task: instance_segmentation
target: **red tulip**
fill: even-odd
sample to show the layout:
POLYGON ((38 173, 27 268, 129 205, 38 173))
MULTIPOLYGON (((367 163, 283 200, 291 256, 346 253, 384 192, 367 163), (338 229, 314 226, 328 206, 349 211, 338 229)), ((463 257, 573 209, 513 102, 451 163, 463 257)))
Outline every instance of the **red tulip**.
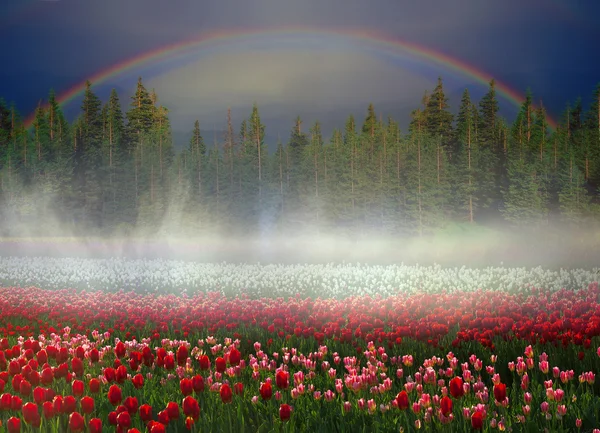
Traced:
POLYGON ((116 358, 121 358, 125 356, 126 352, 126 348, 123 342, 119 341, 115 346, 114 350, 116 358))
POLYGON ((471 424, 473 429, 478 430, 482 430, 483 428, 483 414, 482 412, 478 410, 473 413, 471 417, 471 424))
POLYGON ((279 412, 280 420, 284 422, 290 419, 291 413, 291 407, 287 404, 282 404, 280 407, 279 412))
POLYGON ((203 391, 204 389, 204 380, 202 376, 198 375, 192 377, 192 386, 195 393, 199 393, 203 391))
POLYGON ((114 406, 117 406, 122 400, 122 393, 120 388, 116 385, 111 385, 107 394, 109 402, 114 406))
POLYGON ((41 377, 40 378, 40 382, 44 385, 48 385, 52 383, 54 379, 54 375, 52 369, 50 368, 44 368, 42 371, 41 377))
POLYGON ((53 400, 52 399, 54 412, 57 415, 63 413, 63 397, 60 395, 56 395, 58 396, 55 396, 53 400))
POLYGON ((396 399, 397 405, 400 410, 404 410, 408 408, 409 406, 409 398, 407 393, 404 389, 397 395, 396 399))
POLYGON ((452 379, 449 384, 450 392, 450 393, 454 398, 458 399, 464 396, 463 379, 457 376, 452 379))
POLYGON ((118 413, 115 411, 111 411, 110 413, 109 411, 108 418, 109 424, 112 425, 116 426, 117 425, 117 421, 118 413))
POLYGON ((123 365, 121 365, 116 369, 115 374, 115 379, 119 384, 123 384, 127 378, 127 368, 123 365))
POLYGON ((91 378, 88 385, 91 393, 98 393, 100 389, 100 381, 96 378, 91 378))
POLYGON ((183 399, 182 406, 183 412, 187 417, 191 417, 195 420, 199 418, 200 412, 200 407, 197 400, 190 396, 188 396, 183 399))
POLYGON ((95 403, 93 398, 88 396, 86 396, 81 399, 80 403, 82 412, 85 414, 91 414, 94 410, 95 403))
POLYGON ((13 411, 17 411, 21 410, 23 402, 21 398, 19 396, 13 395, 11 399, 11 408, 13 411))
POLYGON ((72 384, 72 391, 73 395, 77 397, 81 397, 84 393, 84 382, 80 380, 74 380, 72 384))
POLYGON ((221 385, 220 390, 220 396, 223 403, 230 403, 232 400, 232 391, 230 386, 226 383, 225 383, 221 385))
POLYGON ((200 366, 200 367, 202 370, 206 370, 210 369, 210 361, 207 355, 201 355, 198 359, 200 366))
POLYGON ((98 362, 100 358, 98 349, 96 348, 92 348, 89 353, 89 358, 92 363, 96 363, 98 362))
POLYGON ((166 409, 161 411, 157 414, 157 416, 159 423, 166 425, 168 425, 170 421, 169 415, 166 409))
POLYGON ((47 388, 46 390, 45 388, 45 400, 51 402, 52 402, 54 398, 56 395, 55 391, 51 388, 47 388))
POLYGON ((48 358, 48 356, 46 350, 42 349, 43 350, 38 351, 36 355, 36 358, 39 364, 44 364, 47 362, 48 358))
POLYGON ((448 416, 452 411, 453 404, 451 399, 447 396, 442 397, 440 404, 441 410, 441 411, 444 416, 448 416))
POLYGON ((167 405, 166 410, 169 416, 169 420, 174 420, 179 419, 180 412, 180 408, 176 402, 170 401, 167 405))
POLYGON ((176 354, 177 360, 177 364, 180 366, 185 366, 188 356, 188 352, 189 354, 187 347, 183 345, 182 345, 178 347, 176 354))
POLYGON ((139 407, 139 410, 140 418, 146 423, 152 420, 153 417, 152 412, 152 408, 149 404, 144 404, 139 407))
POLYGON ((217 372, 223 373, 226 369, 226 363, 225 359, 221 357, 217 357, 215 361, 215 364, 217 372))
POLYGON ((5 393, 0 396, 0 409, 3 410, 9 410, 11 407, 12 398, 11 394, 7 393, 5 393))
POLYGON ((102 423, 101 419, 97 418, 91 418, 88 424, 89 432, 90 433, 102 433, 102 423))
POLYGON ((122 428, 127 428, 131 427, 131 417, 129 413, 130 412, 125 411, 118 414, 117 419, 117 425, 121 427, 122 428))
POLYGON ((243 393, 243 383, 239 382, 235 384, 233 390, 236 395, 242 395, 243 393))
POLYGON ((12 417, 8 419, 7 424, 7 432, 10 433, 19 433, 21 428, 21 422, 20 418, 12 417))
POLYGON ((110 383, 114 382, 116 378, 116 374, 115 369, 111 367, 108 367, 104 369, 103 373, 105 378, 108 383, 110 383))
POLYGON ((70 414, 69 419, 69 427, 70 431, 74 433, 78 433, 83 431, 85 426, 84 417, 83 419, 82 415, 77 412, 74 412, 70 414))
POLYGON ((195 422, 193 418, 193 417, 188 416, 185 421, 185 425, 188 430, 192 430, 193 426, 194 426, 195 422))
POLYGON ((19 374, 14 375, 11 381, 11 385, 13 389, 17 392, 19 392, 20 388, 20 384, 24 379, 22 375, 23 374, 17 373, 19 374))
POLYGON ((272 387, 270 382, 266 382, 262 383, 259 389, 259 393, 260 393, 263 400, 270 400, 272 396, 272 387))
POLYGON ((76 357, 72 359, 71 364, 71 368, 74 374, 78 377, 82 377, 84 372, 84 370, 83 363, 81 359, 76 357))
POLYGON ((142 374, 136 374, 132 379, 132 383, 136 389, 139 389, 143 387, 144 382, 144 378, 142 374))
POLYGON ((35 403, 39 405, 43 403, 46 399, 46 391, 44 388, 37 386, 33 391, 33 398, 35 403))
POLYGON ((236 349, 238 348, 232 347, 230 351, 229 352, 229 361, 230 365, 235 366, 239 365, 241 358, 241 354, 239 350, 236 349))
POLYGON ((21 369, 18 362, 14 360, 12 361, 10 361, 8 368, 9 375, 12 376, 13 376, 19 373, 21 369))
POLYGON ((187 378, 182 378, 180 381, 180 389, 181 393, 185 396, 188 396, 192 394, 193 390, 193 385, 192 380, 191 380, 187 378))
POLYGON ((167 370, 173 370, 175 367, 175 361, 173 356, 169 355, 166 355, 164 359, 164 368, 167 370))
POLYGON ((54 411, 54 407, 51 401, 45 401, 42 406, 42 408, 45 419, 49 419, 53 418, 55 414, 54 411))
POLYGON ((149 428, 149 433, 166 433, 166 429, 165 425, 160 422, 152 422, 148 424, 149 428))
POLYGON ((493 386, 493 391, 496 402, 497 401, 500 403, 504 402, 506 398, 506 385, 502 383, 493 386))
POLYGON ((75 356, 79 359, 83 360, 85 357, 85 350, 82 346, 78 346, 75 350, 75 356))
POLYGON ((36 428, 40 426, 41 418, 40 418, 38 406, 34 403, 28 402, 23 405, 22 410, 23 418, 27 424, 29 424, 36 428))
POLYGON ((63 397, 63 401, 62 412, 66 414, 70 414, 76 410, 77 403, 76 399, 73 396, 70 395, 63 397))
POLYGON ((123 405, 126 409, 129 414, 131 415, 135 414, 138 410, 139 405, 136 397, 129 396, 127 397, 126 397, 123 403, 123 405))
POLYGON ((281 389, 285 389, 288 388, 289 384, 289 373, 286 371, 282 370, 278 371, 275 378, 277 387, 281 389))

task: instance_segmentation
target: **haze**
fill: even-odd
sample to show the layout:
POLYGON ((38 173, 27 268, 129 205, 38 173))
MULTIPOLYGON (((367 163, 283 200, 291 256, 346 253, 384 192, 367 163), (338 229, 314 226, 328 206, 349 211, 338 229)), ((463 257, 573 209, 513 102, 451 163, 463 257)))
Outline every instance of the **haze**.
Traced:
POLYGON ((484 3, 475 1, 399 3, 391 1, 276 2, 271 0, 214 2, 183 1, 175 5, 159 0, 99 1, 10 1, 0 4, 0 35, 9 41, 3 54, 7 66, 0 73, 0 255, 26 255, 168 257, 205 261, 420 263, 424 264, 592 266, 600 243, 600 90, 596 44, 600 31, 591 18, 600 14, 599 4, 537 1, 484 3), (184 47, 187 41, 205 41, 182 51, 165 47, 184 47))

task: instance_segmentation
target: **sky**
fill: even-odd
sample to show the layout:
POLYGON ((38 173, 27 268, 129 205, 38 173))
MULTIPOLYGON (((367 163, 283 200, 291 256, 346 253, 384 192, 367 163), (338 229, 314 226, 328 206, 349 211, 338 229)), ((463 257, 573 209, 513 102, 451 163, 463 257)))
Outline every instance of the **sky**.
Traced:
MULTIPOLYGON (((160 102, 168 108, 176 137, 189 133, 198 118, 204 130, 220 130, 225 127, 227 107, 231 107, 236 125, 249 116, 252 103, 257 102, 269 136, 286 140, 296 115, 302 116, 306 128, 319 119, 327 135, 335 127, 343 127, 344 118, 353 113, 361 122, 371 102, 380 116, 394 116, 405 130, 411 110, 419 107, 424 92, 434 88, 438 76, 442 76, 452 110, 456 112, 463 89, 467 87, 476 100, 488 90, 482 80, 418 51, 432 53, 478 71, 480 77, 492 77, 520 96, 530 86, 536 102, 541 100, 552 118, 558 120, 567 102, 582 96, 585 106, 600 78, 600 56, 594 56, 600 40, 600 28, 593 20, 600 15, 600 2, 589 0, 505 0, 501 1, 457 0, 453 1, 347 0, 6 0, 0 1, 0 37, 3 42, 0 72, 0 97, 13 102, 26 118, 53 87, 59 96, 92 77, 103 78, 93 89, 105 100, 113 87, 126 105, 140 75, 148 88, 156 91, 160 102), (118 72, 114 66, 160 49, 193 40, 206 41, 118 72), (116 70, 111 77, 103 77, 102 71, 116 70), (407 47, 421 47, 410 52, 407 47)), ((517 109, 515 102, 501 96, 502 114, 512 121, 517 109)), ((81 98, 76 96, 62 107, 71 119, 78 113, 81 98)))

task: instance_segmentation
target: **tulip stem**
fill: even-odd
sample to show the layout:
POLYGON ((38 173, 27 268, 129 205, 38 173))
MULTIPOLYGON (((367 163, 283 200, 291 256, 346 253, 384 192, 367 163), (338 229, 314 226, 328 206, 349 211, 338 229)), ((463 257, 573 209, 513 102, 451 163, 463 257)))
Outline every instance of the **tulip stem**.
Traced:
POLYGON ((226 405, 229 407, 227 407, 228 425, 228 432, 231 433, 232 433, 232 428, 231 415, 231 411, 229 405, 226 405))

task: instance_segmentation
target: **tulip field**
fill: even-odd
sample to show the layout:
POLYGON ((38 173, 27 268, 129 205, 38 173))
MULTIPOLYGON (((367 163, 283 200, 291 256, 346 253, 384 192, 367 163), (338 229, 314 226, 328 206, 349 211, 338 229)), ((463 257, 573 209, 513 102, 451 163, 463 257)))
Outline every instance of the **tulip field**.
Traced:
POLYGON ((401 432, 504 432, 600 432, 600 384, 594 379, 600 368, 600 293, 597 270, 560 270, 497 268, 470 269, 415 266, 194 264, 189 262, 23 258, 0 258, 0 432, 401 432))

